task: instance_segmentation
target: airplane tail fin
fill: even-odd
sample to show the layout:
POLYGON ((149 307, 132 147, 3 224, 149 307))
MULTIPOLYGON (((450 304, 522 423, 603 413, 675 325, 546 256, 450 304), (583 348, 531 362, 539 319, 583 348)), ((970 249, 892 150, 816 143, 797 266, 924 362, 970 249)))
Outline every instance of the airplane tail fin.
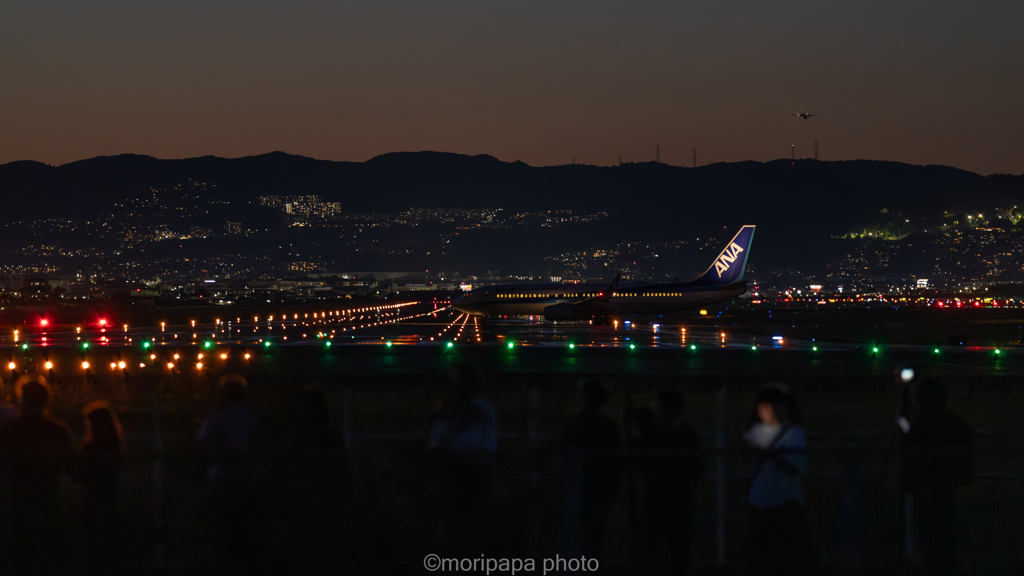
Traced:
POLYGON ((742 281, 745 273, 747 260, 749 255, 755 229, 755 225, 747 225, 742 227, 705 272, 696 279, 699 284, 706 284, 727 285, 742 281))

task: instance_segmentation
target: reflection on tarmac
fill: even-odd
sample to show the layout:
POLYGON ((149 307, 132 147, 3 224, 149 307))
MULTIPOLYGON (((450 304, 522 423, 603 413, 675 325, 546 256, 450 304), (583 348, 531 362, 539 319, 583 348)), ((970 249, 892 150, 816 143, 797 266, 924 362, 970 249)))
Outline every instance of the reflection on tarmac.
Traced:
MULTIPOLYGON (((188 320, 162 321, 150 326, 120 325, 24 325, 0 332, 0 348, 19 348, 24 351, 37 348, 101 347, 220 346, 358 346, 377 345, 389 347, 499 347, 659 349, 715 349, 738 350, 778 349, 813 351, 835 351, 865 349, 870 353, 874 344, 826 341, 796 337, 779 328, 780 334, 736 324, 708 325, 707 321, 690 325, 614 320, 608 325, 598 325, 588 322, 548 322, 538 318, 485 319, 454 311, 443 303, 425 301, 417 302, 385 303, 348 308, 316 309, 307 304, 302 310, 290 309, 285 304, 272 313, 269 308, 242 316, 235 309, 205 310, 188 320), (220 312, 223 317, 210 317, 220 312)), ((1002 351, 992 348, 987 351, 998 356, 1002 351)), ((935 348, 936 356, 946 350, 935 348)))

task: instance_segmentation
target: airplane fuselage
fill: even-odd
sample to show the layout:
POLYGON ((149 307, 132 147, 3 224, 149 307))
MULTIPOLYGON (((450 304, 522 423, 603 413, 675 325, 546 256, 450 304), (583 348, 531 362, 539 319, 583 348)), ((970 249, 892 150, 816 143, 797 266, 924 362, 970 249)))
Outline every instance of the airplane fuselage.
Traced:
POLYGON ((755 226, 747 225, 742 227, 702 275, 686 281, 663 284, 650 283, 629 285, 619 285, 620 274, 608 286, 592 284, 542 284, 498 285, 478 288, 452 302, 452 307, 464 313, 489 316, 540 316, 553 321, 634 315, 668 315, 734 298, 746 292, 746 284, 743 278, 754 233, 755 226))
MULTIPOLYGON (((746 292, 746 283, 741 281, 730 285, 722 286, 698 286, 680 283, 666 284, 650 284, 635 286, 621 286, 614 291, 607 293, 605 299, 593 303, 590 316, 614 316, 672 314, 732 299, 746 292)), ((451 305, 458 310, 470 314, 489 316, 542 316, 549 307, 560 304, 571 304, 589 299, 595 299, 607 291, 607 285, 567 285, 500 285, 477 289, 456 299, 451 305)))

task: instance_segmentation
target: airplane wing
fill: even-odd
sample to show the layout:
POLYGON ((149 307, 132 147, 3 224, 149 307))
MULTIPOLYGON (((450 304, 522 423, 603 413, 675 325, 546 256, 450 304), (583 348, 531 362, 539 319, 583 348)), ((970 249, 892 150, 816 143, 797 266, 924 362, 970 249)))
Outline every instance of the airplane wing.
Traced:
POLYGON ((618 272, 607 289, 599 292, 597 296, 583 299, 575 302, 565 302, 545 307, 544 316, 546 320, 574 320, 605 315, 609 310, 609 300, 617 289, 622 274, 618 272))

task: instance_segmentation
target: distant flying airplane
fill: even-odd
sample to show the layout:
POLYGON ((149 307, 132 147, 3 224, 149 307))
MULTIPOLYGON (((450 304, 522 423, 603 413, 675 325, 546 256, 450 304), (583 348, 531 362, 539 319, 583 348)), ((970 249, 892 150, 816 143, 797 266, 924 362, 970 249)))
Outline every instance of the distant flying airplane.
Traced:
POLYGON ((796 113, 792 114, 789 114, 806 120, 813 116, 818 116, 817 114, 801 113, 796 113))
POLYGON ((452 307, 464 313, 485 316, 541 316, 550 321, 601 319, 618 316, 671 314, 732 299, 746 292, 745 270, 755 229, 754 225, 743 226, 703 274, 685 281, 662 284, 651 283, 619 287, 620 274, 609 285, 581 284, 543 284, 495 285, 475 289, 453 301, 452 307))

